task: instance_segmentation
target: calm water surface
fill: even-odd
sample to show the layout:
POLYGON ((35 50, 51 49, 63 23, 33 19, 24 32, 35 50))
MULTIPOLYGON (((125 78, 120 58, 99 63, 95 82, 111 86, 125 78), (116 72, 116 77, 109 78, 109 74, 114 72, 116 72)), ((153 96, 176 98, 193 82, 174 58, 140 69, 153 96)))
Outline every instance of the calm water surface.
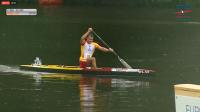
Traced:
MULTIPOLYGON (((31 112, 87 112, 175 112, 173 84, 181 83, 192 83, 199 84, 200 65, 199 62, 200 52, 199 40, 200 30, 200 25, 198 21, 187 23, 176 23, 174 9, 152 8, 139 8, 135 9, 131 8, 83 7, 38 7, 38 16, 29 17, 25 16, 20 17, 18 16, 10 17, 1 15, 0 21, 1 25, 0 30, 0 49, 1 53, 0 58, 0 111, 5 112, 20 112, 24 111, 31 112), (153 76, 148 79, 129 77, 90 77, 79 75, 71 75, 53 74, 49 75, 32 72, 21 71, 17 66, 21 64, 30 64, 37 55, 41 58, 44 64, 54 64, 77 65, 80 52, 79 40, 81 35, 86 31, 88 27, 93 27, 98 34, 107 42, 131 65, 135 68, 149 68, 157 71, 153 76)), ((121 67, 116 57, 111 54, 104 54, 97 51, 96 56, 98 62, 98 66, 121 67)), ((194 19, 198 20, 198 16, 194 15, 194 19)))

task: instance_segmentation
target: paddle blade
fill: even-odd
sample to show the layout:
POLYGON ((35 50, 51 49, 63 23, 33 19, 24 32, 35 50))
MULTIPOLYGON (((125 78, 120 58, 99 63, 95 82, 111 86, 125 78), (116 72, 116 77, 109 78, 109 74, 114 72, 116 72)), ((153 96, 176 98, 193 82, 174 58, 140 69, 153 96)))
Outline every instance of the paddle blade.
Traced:
POLYGON ((119 57, 118 58, 119 60, 123 66, 127 68, 132 69, 132 67, 128 64, 126 63, 128 62, 126 62, 122 59, 119 57))

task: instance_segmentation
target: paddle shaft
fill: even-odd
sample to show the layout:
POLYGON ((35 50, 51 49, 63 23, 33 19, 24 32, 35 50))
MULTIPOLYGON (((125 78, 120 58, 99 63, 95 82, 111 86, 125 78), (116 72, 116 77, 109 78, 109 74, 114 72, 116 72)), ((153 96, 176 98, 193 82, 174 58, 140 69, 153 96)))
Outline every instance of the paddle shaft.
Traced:
MULTIPOLYGON (((93 32, 99 39, 106 47, 111 48, 102 38, 98 35, 97 34, 94 30, 93 32)), ((113 50, 113 54, 117 56, 118 56, 119 59, 119 55, 113 50)))
MULTIPOLYGON (((129 69, 133 68, 125 62, 122 58, 120 58, 118 54, 113 50, 113 54, 118 57, 118 60, 127 68, 131 68, 129 69)), ((97 34, 94 30, 93 32, 99 39, 106 47, 110 48, 110 46, 99 36, 97 34)))

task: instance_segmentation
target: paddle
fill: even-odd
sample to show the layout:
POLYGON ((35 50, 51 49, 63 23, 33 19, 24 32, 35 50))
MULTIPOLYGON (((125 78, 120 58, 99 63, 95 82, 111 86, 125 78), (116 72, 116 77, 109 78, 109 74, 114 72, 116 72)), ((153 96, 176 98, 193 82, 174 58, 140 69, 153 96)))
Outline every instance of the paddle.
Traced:
MULTIPOLYGON (((126 63, 128 62, 126 62, 121 58, 120 57, 113 49, 113 54, 118 57, 118 59, 124 67, 131 69, 132 67, 128 64, 126 63)), ((110 46, 98 35, 97 34, 94 30, 93 32, 98 38, 106 47, 110 48, 110 46)))

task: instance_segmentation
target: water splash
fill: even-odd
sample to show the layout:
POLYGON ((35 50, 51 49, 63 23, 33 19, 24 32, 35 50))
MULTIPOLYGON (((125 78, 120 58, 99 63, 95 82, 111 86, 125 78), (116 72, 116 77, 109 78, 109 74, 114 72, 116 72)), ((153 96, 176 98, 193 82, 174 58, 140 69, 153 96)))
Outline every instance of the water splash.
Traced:
POLYGON ((13 67, 5 65, 0 65, 0 72, 19 72, 20 69, 18 67, 14 67, 13 65, 13 67))
POLYGON ((27 74, 32 75, 39 74, 39 72, 27 71, 22 70, 18 67, 20 66, 14 66, 4 65, 0 65, 0 73, 14 73, 27 74))

